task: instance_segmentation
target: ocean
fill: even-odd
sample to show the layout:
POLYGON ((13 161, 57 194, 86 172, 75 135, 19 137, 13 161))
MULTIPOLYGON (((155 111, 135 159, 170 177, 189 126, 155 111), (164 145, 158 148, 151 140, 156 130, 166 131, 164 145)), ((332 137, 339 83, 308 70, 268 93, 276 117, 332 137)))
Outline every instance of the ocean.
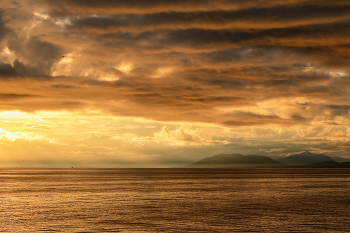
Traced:
POLYGON ((0 232, 201 232, 350 232, 350 169, 0 169, 0 232))

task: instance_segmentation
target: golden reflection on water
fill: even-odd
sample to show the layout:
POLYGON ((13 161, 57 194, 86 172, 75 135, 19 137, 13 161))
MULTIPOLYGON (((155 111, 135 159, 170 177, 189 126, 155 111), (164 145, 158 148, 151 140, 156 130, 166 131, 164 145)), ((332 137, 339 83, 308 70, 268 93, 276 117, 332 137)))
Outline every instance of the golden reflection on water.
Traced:
POLYGON ((350 169, 344 169, 286 169, 253 169, 221 170, 199 169, 93 169, 42 170, 37 169, 15 170, 0 170, 0 211, 1 215, 0 232, 166 232, 332 232, 350 232, 349 214, 350 200, 350 169))

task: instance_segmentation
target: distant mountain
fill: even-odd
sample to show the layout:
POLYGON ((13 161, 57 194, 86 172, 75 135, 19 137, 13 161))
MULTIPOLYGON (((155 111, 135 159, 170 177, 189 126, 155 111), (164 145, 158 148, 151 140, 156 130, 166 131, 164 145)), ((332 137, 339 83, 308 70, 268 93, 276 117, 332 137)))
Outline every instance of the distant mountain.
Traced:
POLYGON ((209 157, 208 157, 186 167, 189 168, 226 168, 247 167, 278 167, 282 164, 270 158, 265 156, 251 155, 246 156, 241 154, 221 154, 209 157))
POLYGON ((281 159, 276 160, 286 165, 301 165, 314 164, 323 162, 328 161, 334 161, 332 158, 326 155, 322 154, 315 154, 308 151, 302 153, 288 156, 281 159))
POLYGON ((230 154, 220 154, 213 156, 205 158, 191 165, 187 166, 187 168, 350 168, 350 162, 340 162, 333 160, 334 157, 330 157, 323 154, 315 154, 307 151, 305 152, 285 157, 276 161, 269 157, 263 156, 254 155, 230 154))
POLYGON ((341 157, 335 156, 330 156, 333 160, 339 163, 348 162, 350 162, 350 159, 346 159, 341 157))
MULTIPOLYGON (((333 160, 328 160, 330 161, 325 161, 318 163, 315 164, 326 165, 334 164, 332 165, 336 164, 340 164, 339 163, 333 160)), ((312 163, 311 165, 313 165, 312 163)))

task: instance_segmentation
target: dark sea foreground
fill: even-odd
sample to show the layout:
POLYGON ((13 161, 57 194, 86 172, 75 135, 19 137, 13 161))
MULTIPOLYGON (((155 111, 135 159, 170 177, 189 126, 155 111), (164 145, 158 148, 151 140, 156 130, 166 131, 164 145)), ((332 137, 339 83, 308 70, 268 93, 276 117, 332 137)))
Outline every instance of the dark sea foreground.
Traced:
POLYGON ((218 169, 52 169, 10 169, 0 171, 0 232, 318 232, 350 232, 350 169, 236 169, 232 170, 218 169))

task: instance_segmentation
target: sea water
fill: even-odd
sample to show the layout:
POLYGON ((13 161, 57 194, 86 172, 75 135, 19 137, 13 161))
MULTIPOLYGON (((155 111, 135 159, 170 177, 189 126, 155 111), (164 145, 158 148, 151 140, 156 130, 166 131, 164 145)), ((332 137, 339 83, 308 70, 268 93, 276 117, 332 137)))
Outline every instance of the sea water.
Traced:
POLYGON ((350 169, 196 169, 22 169, 2 169, 0 173, 0 232, 202 232, 350 232, 350 169))

